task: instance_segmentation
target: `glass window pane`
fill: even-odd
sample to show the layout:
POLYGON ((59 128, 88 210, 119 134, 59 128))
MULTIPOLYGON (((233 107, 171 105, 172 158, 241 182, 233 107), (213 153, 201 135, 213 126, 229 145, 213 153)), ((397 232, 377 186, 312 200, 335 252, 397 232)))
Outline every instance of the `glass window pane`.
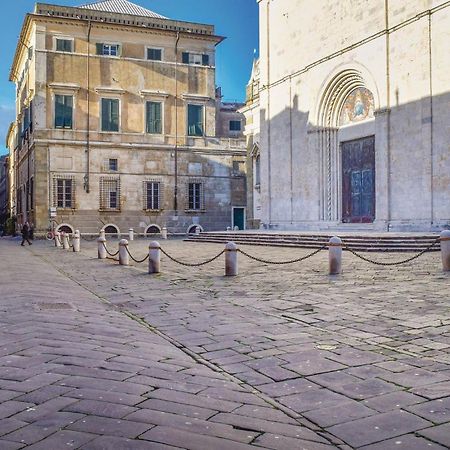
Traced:
POLYGON ((188 136, 204 136, 203 125, 203 106, 199 105, 188 105, 188 136))

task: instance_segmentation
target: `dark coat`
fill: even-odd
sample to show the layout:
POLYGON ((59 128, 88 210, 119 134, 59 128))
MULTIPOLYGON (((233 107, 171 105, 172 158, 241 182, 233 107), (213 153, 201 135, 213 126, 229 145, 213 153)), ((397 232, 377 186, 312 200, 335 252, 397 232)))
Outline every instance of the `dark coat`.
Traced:
POLYGON ((25 239, 29 238, 29 228, 27 224, 24 224, 22 228, 22 237, 25 239))

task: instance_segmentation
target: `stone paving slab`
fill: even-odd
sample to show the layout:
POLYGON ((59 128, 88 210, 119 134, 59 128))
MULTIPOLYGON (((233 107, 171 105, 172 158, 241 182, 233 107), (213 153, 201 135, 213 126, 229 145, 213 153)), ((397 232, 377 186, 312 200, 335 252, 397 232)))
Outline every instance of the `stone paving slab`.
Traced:
MULTIPOLYGON (((0 238, 0 283, 1 287, 0 314, 0 446, 1 450, 23 448, 53 450, 65 448, 102 449, 132 449, 213 448, 218 449, 271 448, 255 441, 270 432, 261 428, 247 429, 238 425, 244 420, 261 420, 287 430, 296 429, 305 436, 304 442, 309 446, 319 444, 325 448, 334 448, 334 440, 309 429, 289 411, 283 411, 265 400, 263 395, 215 366, 211 367, 196 356, 128 313, 123 298, 133 306, 126 291, 112 297, 118 306, 109 301, 106 288, 101 295, 87 285, 96 274, 91 270, 83 275, 86 284, 54 264, 61 262, 69 255, 58 254, 39 241, 31 249, 17 247, 16 242, 0 238), (233 419, 225 422, 213 419, 222 413, 233 419), (23 273, 26 266, 27 278, 18 284, 17 275, 23 273)), ((140 297, 159 295, 155 290, 141 289, 140 297)), ((142 276, 130 269, 130 275, 142 276)), ((217 341, 209 338, 208 343, 217 341)))
MULTIPOLYGON (((45 398, 45 378, 26 383, 47 366, 50 375, 65 376, 60 380, 47 379, 49 387, 70 389, 59 395, 82 402, 77 413, 71 403, 58 414, 77 414, 75 424, 89 417, 143 424, 152 428, 128 442, 125 427, 123 435, 97 436, 82 448, 97 448, 117 442, 117 448, 127 448, 151 436, 152 445, 188 448, 223 448, 233 448, 237 445, 273 448, 319 448, 331 446, 345 448, 448 448, 448 399, 450 395, 450 308, 448 302, 450 275, 442 273, 438 254, 428 254, 408 265, 388 269, 368 265, 345 253, 345 273, 338 277, 327 277, 327 253, 322 253, 302 265, 269 266, 240 258, 240 276, 234 279, 223 278, 223 260, 198 269, 185 268, 162 258, 164 274, 152 277, 145 273, 145 265, 124 268, 111 261, 97 261, 95 243, 85 243, 81 254, 60 251, 41 242, 21 253, 34 254, 38 266, 57 271, 58 277, 77 286, 87 299, 82 303, 89 308, 75 328, 68 312, 77 316, 82 308, 58 288, 49 289, 53 303, 68 303, 71 309, 47 311, 46 327, 55 327, 48 337, 30 315, 19 314, 30 335, 23 338, 19 319, 0 328, 0 337, 5 340, 4 355, 34 358, 34 372, 10 372, 11 380, 0 378, 0 383, 9 393, 32 388, 45 398), (119 406, 137 409, 121 418, 103 417, 94 406, 95 402, 115 403, 109 394, 101 400, 102 393, 116 391, 126 400, 115 401, 119 406), (189 436, 193 429, 192 444, 182 443, 180 436, 189 436), (38 360, 33 352, 39 347, 46 360, 38 360), (65 317, 55 325, 49 317, 65 317), (59 344, 64 339, 64 346, 51 344, 56 335, 59 344), (92 308, 101 320, 92 320, 92 308), (70 342, 80 342, 81 346, 71 347, 70 342), (208 432, 205 423, 215 424, 208 432)), ((170 253, 186 261, 206 259, 221 250, 221 246, 168 241, 162 243, 170 253)), ((273 260, 291 259, 307 252, 302 250, 249 247, 248 252, 273 260)), ((129 245, 132 253, 142 258, 149 243, 137 240, 129 245)), ((389 261, 402 259, 402 255, 372 255, 389 261)), ((10 289, 10 301, 21 301, 14 289, 10 289)), ((17 360, 17 369, 29 370, 24 361, 17 360)), ((35 297, 40 306, 47 301, 43 294, 35 297)), ((28 285, 23 287, 26 296, 35 295, 28 285)), ((7 393, 4 403, 17 400, 7 393)), ((46 395, 58 397, 57 390, 46 395)))

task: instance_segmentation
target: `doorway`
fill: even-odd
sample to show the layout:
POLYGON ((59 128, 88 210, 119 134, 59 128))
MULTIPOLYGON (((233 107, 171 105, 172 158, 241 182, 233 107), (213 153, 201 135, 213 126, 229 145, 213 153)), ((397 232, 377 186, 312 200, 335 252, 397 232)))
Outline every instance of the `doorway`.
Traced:
POLYGON ((245 208, 243 207, 232 207, 232 226, 233 230, 236 226, 241 230, 245 230, 245 208))
POLYGON ((342 223, 372 223, 375 219, 375 136, 365 138, 341 143, 342 153, 342 223))

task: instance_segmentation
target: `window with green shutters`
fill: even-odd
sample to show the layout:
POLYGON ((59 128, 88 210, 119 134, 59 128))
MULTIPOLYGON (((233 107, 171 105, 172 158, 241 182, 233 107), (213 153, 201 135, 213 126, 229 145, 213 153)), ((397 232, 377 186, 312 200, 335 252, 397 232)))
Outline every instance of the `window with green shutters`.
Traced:
POLYGON ((101 101, 101 108, 102 112, 101 121, 101 131, 119 132, 119 99, 114 99, 103 98, 101 101))
POLYGON ((204 107, 201 105, 188 105, 188 136, 204 136, 204 107))
POLYGON ((183 52, 182 55, 182 63, 187 64, 199 65, 208 66, 209 64, 209 55, 207 54, 203 54, 187 52, 183 52))
POLYGON ((55 95, 55 128, 66 129, 72 129, 73 123, 73 97, 66 95, 55 95))
POLYGON ((56 41, 56 51, 63 52, 73 52, 73 47, 72 49, 73 43, 74 42, 70 39, 63 39, 57 38, 56 41))
POLYGON ((97 43, 96 46, 96 54, 98 55, 111 56, 120 56, 121 54, 121 46, 118 44, 113 44, 97 43))
POLYGON ((152 134, 162 134, 162 104, 159 102, 148 101, 146 104, 146 132, 152 134))
POLYGON ((148 48, 147 49, 147 59, 150 60, 161 61, 162 59, 162 49, 148 48))

